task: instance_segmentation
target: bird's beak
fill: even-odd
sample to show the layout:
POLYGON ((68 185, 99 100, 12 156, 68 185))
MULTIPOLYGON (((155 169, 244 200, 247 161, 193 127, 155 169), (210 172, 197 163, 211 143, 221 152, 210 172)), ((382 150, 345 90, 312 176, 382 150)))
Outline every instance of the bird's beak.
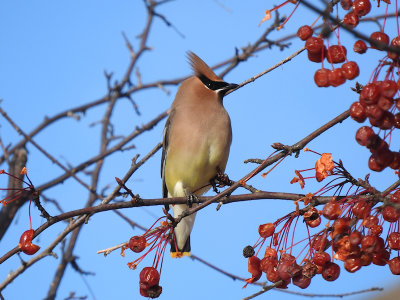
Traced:
POLYGON ((237 88, 239 85, 237 84, 232 83, 228 84, 220 91, 224 97, 226 94, 226 93, 237 88))

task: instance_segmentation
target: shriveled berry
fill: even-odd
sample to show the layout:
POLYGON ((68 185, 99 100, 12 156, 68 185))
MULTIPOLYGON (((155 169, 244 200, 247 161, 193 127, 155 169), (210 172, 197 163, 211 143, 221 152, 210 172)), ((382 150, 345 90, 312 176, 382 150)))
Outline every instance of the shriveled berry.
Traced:
POLYGON ((393 250, 400 250, 400 233, 398 232, 391 232, 388 237, 387 240, 389 247, 393 250))
POLYGON ((351 80, 355 78, 359 75, 359 68, 357 63, 353 61, 349 61, 345 63, 344 63, 341 68, 344 76, 345 76, 346 79, 351 80))
POLYGON ((339 218, 335 220, 332 226, 333 228, 332 237, 334 237, 337 235, 339 235, 345 233, 349 230, 349 223, 350 223, 348 218, 339 218))
POLYGON ((329 262, 324 265, 322 272, 322 276, 325 280, 329 281, 333 281, 337 279, 339 277, 340 273, 340 268, 337 264, 332 262, 329 262))
POLYGON ((317 209, 313 207, 306 212, 304 213, 303 218, 307 225, 313 228, 317 227, 321 223, 321 219, 317 209))
POLYGON ((39 246, 32 243, 33 236, 34 234, 34 230, 32 229, 26 231, 21 235, 19 243, 19 247, 23 253, 27 254, 28 255, 32 255, 36 253, 40 248, 39 246))
POLYGON ((266 238, 272 236, 275 231, 275 225, 272 223, 266 223, 268 224, 263 224, 259 226, 258 231, 260 235, 262 238, 266 238))
POLYGON ((255 253, 255 251, 253 247, 249 245, 245 247, 244 246, 243 252, 243 256, 246 258, 248 258, 254 255, 255 253))
POLYGON ((352 7, 354 12, 359 16, 364 16, 368 14, 370 12, 371 8, 371 4, 369 0, 354 0, 353 3, 352 7))
POLYGON ((329 74, 331 71, 331 70, 323 68, 317 70, 314 75, 314 80, 317 86, 320 87, 328 87, 330 86, 329 79, 329 74))
MULTIPOLYGON (((390 40, 388 35, 383 32, 379 31, 377 32, 373 32, 370 36, 370 40, 383 44, 387 46, 388 45, 390 40)), ((374 43, 371 43, 371 48, 382 50, 382 47, 379 45, 374 45, 374 43)))
POLYGON ((359 23, 359 16, 352 11, 345 15, 343 20, 344 24, 352 28, 355 28, 359 23))
POLYGON ((274 283, 279 281, 280 280, 282 279, 280 278, 276 267, 272 267, 274 268, 269 268, 267 272, 266 271, 267 279, 267 280, 274 283))
POLYGON ((345 47, 341 45, 332 45, 328 48, 326 57, 329 63, 341 63, 345 61, 346 57, 347 51, 345 47))
POLYGON ((391 206, 385 206, 385 207, 382 212, 382 216, 384 219, 385 220, 391 223, 398 221, 399 221, 400 215, 400 214, 397 210, 397 209, 391 206))
POLYGON ((304 25, 300 27, 297 32, 297 36, 302 40, 304 41, 311 37, 313 33, 313 29, 311 27, 307 25, 304 25))
POLYGON ((398 256, 396 257, 395 257, 388 262, 389 267, 391 272, 395 275, 400 275, 400 257, 398 256))
POLYGON ((128 243, 128 246, 133 252, 138 253, 142 252, 145 249, 146 245, 146 239, 142 236, 134 236, 132 237, 131 237, 128 243))
POLYGON ((361 40, 357 40, 354 44, 353 47, 353 51, 357 53, 362 54, 366 52, 367 50, 367 46, 365 42, 361 40))
POLYGON ((275 268, 277 265, 278 261, 276 258, 272 257, 264 257, 260 262, 260 270, 264 272, 264 273, 268 273, 270 268, 275 268))
POLYGON ((311 278, 309 278, 303 275, 304 274, 300 274, 294 277, 293 277, 292 281, 294 285, 298 286, 299 288, 303 289, 307 288, 310 284, 311 282, 311 278))
POLYGON ((371 209, 371 204, 367 202, 364 200, 360 200, 356 202, 352 208, 352 212, 357 218, 362 219, 366 218, 370 213, 371 209))
POLYGON ((272 257, 277 258, 277 251, 274 249, 268 246, 268 248, 267 246, 264 254, 264 257, 272 257))
POLYGON ((331 86, 336 87, 341 85, 345 83, 346 79, 341 69, 342 68, 337 68, 333 70, 328 74, 328 76, 329 82, 331 86))
POLYGON ((302 273, 305 277, 310 278, 314 277, 317 273, 318 268, 315 264, 308 260, 304 265, 303 263, 302 269, 302 273))

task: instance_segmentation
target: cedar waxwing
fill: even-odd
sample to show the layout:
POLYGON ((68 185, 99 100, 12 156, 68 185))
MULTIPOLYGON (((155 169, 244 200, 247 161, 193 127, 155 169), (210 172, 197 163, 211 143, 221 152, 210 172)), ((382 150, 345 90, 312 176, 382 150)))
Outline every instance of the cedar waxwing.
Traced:
MULTIPOLYGON (((178 90, 165 126, 164 132, 161 171, 163 186, 163 197, 188 197, 188 203, 192 197, 200 196, 210 189, 210 183, 216 176, 218 172, 223 173, 225 169, 229 154, 232 137, 230 118, 223 106, 223 98, 227 91, 234 89, 239 85, 226 83, 220 78, 194 53, 188 51, 188 58, 195 75, 183 81, 178 90)), ((180 257, 190 255, 190 236, 195 218, 195 213, 182 219, 174 229, 175 237, 171 243, 171 257, 180 257)), ((176 219, 189 206, 185 204, 172 205, 173 215, 176 219)))

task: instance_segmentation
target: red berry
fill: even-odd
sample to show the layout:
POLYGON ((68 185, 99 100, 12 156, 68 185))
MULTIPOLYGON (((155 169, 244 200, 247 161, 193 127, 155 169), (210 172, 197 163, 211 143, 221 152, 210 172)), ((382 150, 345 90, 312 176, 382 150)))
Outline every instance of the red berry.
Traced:
POLYGON ((282 279, 286 281, 295 276, 299 275, 301 272, 301 268, 297 265, 295 257, 289 254, 285 253, 284 253, 278 263, 277 268, 278 273, 281 279, 282 279))
POLYGON ((353 49, 354 52, 361 54, 365 53, 367 50, 367 46, 365 42, 361 40, 357 40, 354 44, 353 49))
POLYGON ((335 263, 329 262, 324 265, 322 272, 322 276, 325 280, 329 281, 333 281, 337 279, 339 277, 340 273, 340 267, 335 263))
MULTIPOLYGON (((390 202, 393 203, 400 203, 400 190, 396 190, 392 195, 391 193, 390 202)), ((395 153, 398 154, 398 152, 395 153)))
POLYGON ((352 212, 357 218, 362 219, 367 218, 365 217, 369 216, 371 209, 371 204, 363 200, 360 200, 356 202, 352 208, 352 212))
MULTIPOLYGON (((400 51, 400 36, 396 36, 398 37, 393 38, 390 44, 390 46, 396 48, 400 51)), ((389 58, 391 58, 393 60, 397 60, 399 58, 399 54, 396 54, 398 53, 388 51, 387 53, 389 58)))
POLYGON ((32 229, 26 231, 21 235, 19 243, 19 247, 23 253, 27 254, 28 255, 32 255, 36 253, 40 248, 39 246, 32 243, 33 236, 34 234, 34 230, 32 229))
POLYGON ((349 229, 349 219, 347 218, 339 218, 335 220, 332 226, 333 227, 333 231, 332 235, 333 239, 336 235, 342 234, 348 231, 349 229))
POLYGON ((380 125, 382 124, 373 123, 373 121, 378 121, 382 119, 384 115, 384 111, 377 105, 376 104, 366 105, 366 114, 370 119, 370 121, 371 125, 376 126, 380 125), (371 120, 372 119, 374 120, 371 120))
POLYGON ((370 229, 371 236, 372 235, 379 236, 382 232, 383 231, 383 227, 380 225, 373 225, 370 229))
POLYGON ((262 273, 261 267, 260 264, 261 260, 256 256, 253 256, 248 258, 248 269, 249 273, 251 273, 252 277, 249 279, 245 281, 248 283, 252 283, 256 281, 261 277, 262 273))
POLYGON ((134 236, 132 237, 131 237, 128 243, 128 246, 133 252, 138 253, 139 253, 145 249, 146 245, 146 239, 142 236, 134 236))
POLYGON ((323 68, 317 70, 314 75, 314 80, 317 86, 320 87, 328 87, 330 86, 329 79, 329 74, 331 71, 331 70, 323 68))
POLYGON ((350 10, 352 7, 353 1, 351 0, 340 0, 340 4, 343 9, 346 10, 350 10))
POLYGON ((344 263, 344 267, 348 272, 353 273, 357 271, 361 268, 362 264, 361 258, 356 255, 350 255, 345 259, 344 263))
POLYGON ((340 63, 345 61, 346 57, 347 51, 345 47, 341 45, 333 45, 328 48, 326 57, 329 63, 340 63))
POLYGON ((159 284, 160 276, 159 272, 153 267, 146 267, 144 268, 143 268, 139 275, 140 281, 140 283, 148 287, 154 286, 159 284))
POLYGON ((321 63, 326 56, 326 52, 327 52, 325 45, 322 49, 322 51, 320 52, 313 53, 309 51, 307 51, 307 55, 309 60, 316 63, 321 63))
POLYGON ((330 220, 334 220, 338 218, 341 215, 342 211, 339 204, 336 202, 332 201, 324 205, 322 212, 323 216, 326 218, 330 220))
POLYGON ((372 253, 375 251, 375 248, 378 242, 378 237, 370 235, 367 235, 363 237, 361 241, 361 249, 363 252, 372 253))
POLYGON ((344 83, 345 83, 346 79, 340 67, 331 71, 328 76, 330 85, 334 87, 336 87, 344 83))
POLYGON ((371 8, 371 4, 369 0, 354 0, 353 3, 352 7, 354 12, 359 16, 364 16, 368 14, 370 12, 371 8))
POLYGON ((377 103, 378 107, 382 109, 383 110, 387 111, 393 106, 394 102, 392 98, 389 98, 382 95, 383 96, 380 96, 377 103))
POLYGON ((363 126, 357 130, 355 138, 357 142, 358 143, 362 146, 369 147, 375 140, 375 134, 372 128, 368 126, 363 126))
MULTIPOLYGON (((382 118, 379 121, 378 127, 383 130, 387 130, 392 128, 394 124, 395 120, 394 121, 394 116, 391 112, 387 111, 384 111, 383 114, 382 118)), ((392 154, 390 152, 388 155, 392 156, 392 154)), ((390 163, 389 164, 385 164, 387 167, 390 163)), ((371 124, 371 120, 370 118, 370 122, 371 124)), ((391 159, 392 161, 392 158, 391 159)))
POLYGON ((400 214, 397 210, 397 209, 391 206, 385 206, 382 212, 383 219, 391 223, 399 221, 400 215, 400 214))
POLYGON ((363 266, 367 266, 371 264, 372 260, 372 254, 370 254, 372 253, 362 252, 360 257, 362 265, 363 266))
POLYGON ((400 113, 396 113, 394 116, 393 122, 393 126, 398 129, 400 128, 400 113))
POLYGON ((395 275, 400 275, 400 257, 398 256, 389 261, 388 264, 391 272, 395 275))
POLYGON ((303 275, 304 274, 300 274, 294 277, 293 278, 293 284, 297 286, 302 289, 303 289, 307 288, 310 284, 311 282, 311 278, 309 278, 303 275))
POLYGON ((376 172, 381 172, 385 167, 377 163, 377 158, 375 154, 372 154, 369 159, 368 162, 368 167, 372 170, 376 172))
POLYGON ((389 166, 391 169, 396 170, 400 168, 400 153, 398 152, 392 152, 393 154, 393 159, 389 166))
POLYGON ((359 68, 357 63, 353 61, 349 61, 345 63, 344 63, 341 68, 344 76, 345 76, 346 79, 351 80, 355 78, 359 75, 359 68))
POLYGON ((373 225, 377 225, 379 222, 379 220, 377 216, 370 215, 366 217, 365 216, 363 221, 362 224, 363 226, 367 228, 371 228, 373 225))
POLYGON ((345 15, 343 20, 344 24, 352 28, 354 28, 358 25, 359 21, 358 15, 351 11, 345 15))
POLYGON ((400 250, 400 233, 398 232, 391 232, 388 237, 387 240, 389 247, 393 250, 400 250))
POLYGON ((357 101, 358 102, 354 102, 350 107, 350 114, 351 118, 357 122, 361 123, 365 121, 366 117, 365 107, 359 102, 357 101))
POLYGON ((312 258, 312 262, 317 265, 319 266, 323 266, 328 262, 332 259, 331 258, 329 254, 325 252, 316 252, 312 258))
POLYGON ((304 25, 299 28, 297 32, 297 36, 302 40, 304 41, 311 37, 313 33, 313 29, 309 26, 308 25, 304 25))
POLYGON ((275 230, 275 225, 272 223, 268 223, 259 226, 258 231, 260 235, 262 238, 266 238, 272 236, 275 230))
POLYGON ((393 98, 398 90, 398 87, 395 81, 391 80, 385 80, 381 83, 380 87, 380 91, 382 95, 388 98, 393 98))
POLYGON ((308 52, 313 53, 320 53, 323 51, 324 47, 324 42, 322 38, 316 37, 311 37, 306 40, 305 46, 308 52))
POLYGON ((326 246, 328 243, 328 241, 325 235, 320 235, 315 237, 312 243, 312 248, 317 251, 324 251, 326 246))
MULTIPOLYGON (((388 35, 383 32, 379 31, 380 32, 374 32, 370 35, 370 39, 379 43, 383 44, 387 46, 388 45, 390 40, 388 35)), ((378 49, 378 50, 382 50, 382 48, 380 45, 376 45, 376 47, 372 42, 371 44, 371 48, 378 49)))
POLYGON ((380 96, 380 87, 377 83, 373 82, 364 86, 360 94, 360 101, 366 102, 365 103, 366 105, 370 105, 375 104, 377 103, 380 96))
POLYGON ((267 280, 274 283, 282 279, 280 278, 276 267, 272 267, 274 268, 269 268, 267 272, 266 271, 267 276, 267 280))
POLYGON ((389 252, 385 250, 381 250, 372 254, 372 263, 376 265, 383 266, 384 266, 388 263, 390 256, 389 252))
POLYGON ((360 244, 363 237, 361 233, 358 231, 356 230, 352 232, 351 233, 349 236, 349 241, 352 246, 356 246, 360 244))

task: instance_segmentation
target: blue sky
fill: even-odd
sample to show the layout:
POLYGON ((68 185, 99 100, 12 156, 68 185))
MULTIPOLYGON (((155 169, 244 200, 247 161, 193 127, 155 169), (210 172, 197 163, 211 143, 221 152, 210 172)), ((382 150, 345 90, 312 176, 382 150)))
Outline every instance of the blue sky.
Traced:
MULTIPOLYGON (((0 5, 0 88, 1 106, 22 129, 28 132, 46 117, 102 97, 107 93, 104 71, 113 72, 113 80, 121 80, 130 60, 121 32, 125 33, 136 49, 145 20, 145 11, 142 1, 93 1, 2 1, 0 5)), ((225 106, 231 117, 233 130, 233 141, 226 171, 233 180, 238 180, 255 166, 242 163, 247 158, 266 158, 272 151, 270 145, 275 142, 292 144, 348 108, 357 98, 350 88, 355 82, 349 82, 338 88, 317 89, 313 81, 313 73, 321 66, 307 61, 305 52, 291 61, 225 98, 225 106)), ((179 0, 160 6, 158 10, 175 26, 184 37, 158 19, 151 30, 148 44, 152 50, 144 54, 138 66, 143 83, 185 76, 191 72, 185 57, 186 51, 191 50, 212 65, 231 57, 235 51, 257 40, 269 23, 258 26, 265 10, 280 2, 269 1, 252 3, 222 0, 184 1, 179 0)), ((93 216, 81 232, 75 252, 81 268, 97 274, 84 278, 69 267, 58 292, 57 299, 64 299, 73 291, 78 296, 88 295, 88 299, 140 298, 138 284, 139 271, 130 271, 125 264, 137 257, 130 252, 123 258, 116 252, 105 258, 95 252, 122 242, 139 233, 110 211, 93 216)), ((243 247, 256 241, 258 225, 273 221, 293 210, 294 206, 290 201, 264 200, 224 205, 218 213, 213 204, 199 213, 192 236, 192 253, 227 271, 247 278, 247 262, 241 255, 243 247)), ((259 290, 255 285, 242 290, 242 284, 189 259, 175 260, 166 257, 160 283, 163 287, 162 299, 196 299, 213 298, 240 299, 259 290)), ((85 113, 80 120, 64 119, 35 137, 35 141, 64 164, 76 165, 98 152, 100 133, 99 121, 106 107, 102 106, 85 113)), ((366 176, 369 153, 355 142, 354 135, 360 125, 351 120, 347 120, 311 143, 309 147, 318 152, 331 152, 335 160, 342 159, 346 167, 356 178, 366 176)), ((168 108, 178 87, 166 86, 170 93, 157 89, 143 91, 132 95, 142 114, 137 116, 129 101, 120 101, 113 116, 114 129, 117 135, 128 134, 137 126, 148 122, 168 108)), ((352 275, 343 270, 339 279, 331 284, 316 276, 305 293, 344 293, 375 286, 390 287, 396 280, 387 267, 369 266, 352 275)), ((44 297, 59 261, 49 256, 30 269, 2 292, 6 299, 40 299, 44 297)), ((249 184, 267 191, 312 192, 322 186, 310 181, 304 190, 289 183, 295 170, 313 167, 316 157, 309 153, 302 153, 299 159, 291 157, 264 179, 257 175, 249 184)), ((101 187, 115 187, 114 176, 122 177, 129 168, 131 158, 138 154, 143 156, 162 139, 163 121, 152 130, 134 141, 135 149, 117 154, 106 162, 100 181, 101 187)), ((239 83, 261 72, 302 47, 303 42, 293 39, 289 48, 282 51, 275 48, 258 53, 226 76, 225 81, 239 83)), ((143 198, 161 198, 161 180, 159 176, 160 157, 159 153, 128 181, 128 186, 143 198)), ((71 179, 44 194, 48 197, 57 199, 65 211, 82 207, 88 196, 87 191, 71 179)), ((29 144, 28 172, 32 181, 38 186, 63 172, 29 144)), ((362 73, 358 79, 362 83, 367 82, 380 54, 373 50, 362 56, 350 51, 354 39, 342 31, 341 40, 347 42, 349 59, 358 61, 362 73)), ((0 253, 4 253, 15 246, 21 233, 28 228, 27 206, 23 207, 0 245, 0 253)), ((312 23, 317 16, 305 10, 299 10, 284 29, 272 33, 268 38, 275 39, 295 32, 300 25, 312 23)), ((160 207, 128 209, 122 212, 143 226, 150 226, 162 213, 160 207)), ((393 172, 389 170, 371 176, 371 183, 382 190, 394 180, 393 172)), ((40 235, 37 241, 44 249, 66 225, 59 223, 40 235)), ((21 139, 1 117, 0 134, 4 143, 15 143, 21 139)), ((7 273, 19 267, 20 259, 16 256, 0 266, 3 281, 7 273)), ((299 297, 271 290, 270 296, 291 300, 299 297)), ((43 221, 34 208, 33 223, 37 228, 43 221)), ((378 30, 374 24, 365 24, 359 29, 378 30)), ((46 205, 51 214, 57 214, 55 206, 46 205)), ((279 12, 288 15, 292 8, 288 6, 279 12)), ((390 20, 386 28, 394 30, 395 22, 390 20)), ((365 294, 345 299, 365 299, 365 294)), ((142 267, 152 264, 149 258, 142 263, 142 267)), ((393 148, 398 147, 398 139, 393 137, 393 148)), ((375 10, 376 14, 385 12, 382 7, 375 10)), ((300 291, 297 287, 290 286, 289 290, 300 291)), ((0 184, 5 185, 4 177, 0 177, 0 184)), ((55 252, 61 255, 59 246, 55 252)))

